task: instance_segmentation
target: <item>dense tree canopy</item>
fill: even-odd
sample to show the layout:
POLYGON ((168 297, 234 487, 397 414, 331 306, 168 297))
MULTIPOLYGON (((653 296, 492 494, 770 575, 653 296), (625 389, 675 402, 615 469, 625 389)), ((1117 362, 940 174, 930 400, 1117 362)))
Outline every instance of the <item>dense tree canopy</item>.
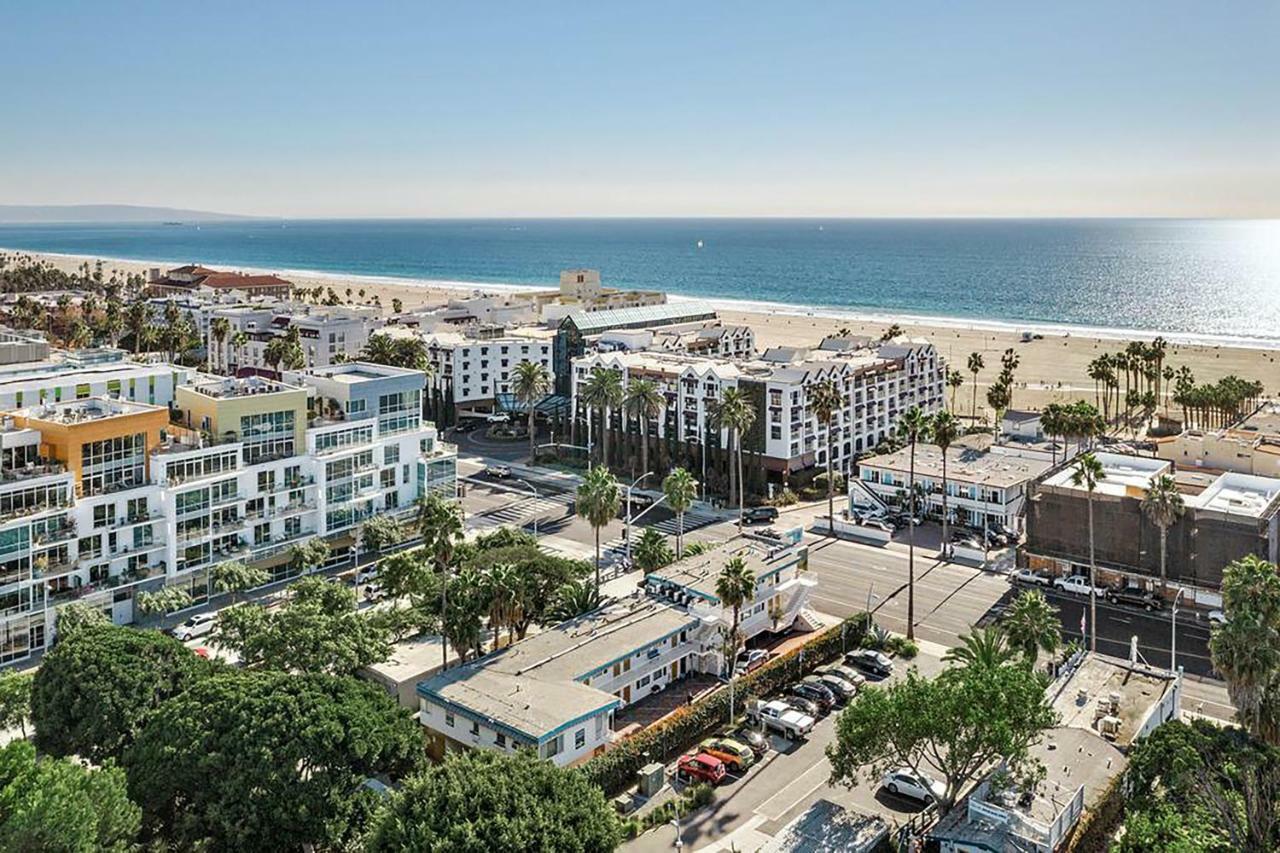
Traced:
POLYGON ((581 775, 525 753, 510 756, 490 751, 475 750, 455 756, 408 781, 393 797, 390 805, 370 835, 369 851, 434 851, 455 853, 486 853, 499 850, 513 853, 554 850, 563 853, 612 851, 621 840, 618 820, 602 793, 581 775))
POLYGON ((48 757, 37 759, 35 748, 26 741, 14 741, 0 751, 0 849, 8 851, 66 851, 70 853, 97 853, 101 851, 125 851, 131 849, 140 827, 140 809, 127 798, 124 772, 110 763, 100 769, 91 769, 73 760, 48 757))
POLYGON ((58 756, 79 755, 98 763, 109 757, 118 757, 140 732, 144 716, 159 704, 207 675, 214 666, 175 640, 158 632, 107 625, 84 626, 61 640, 45 657, 33 683, 31 702, 36 744, 41 750, 58 756))
POLYGON ((1222 598, 1227 621, 1213 629, 1209 647, 1214 665, 1226 680, 1230 697, 1237 710, 1237 718, 1246 729, 1274 746, 1280 746, 1280 577, 1276 565, 1251 555, 1227 565, 1223 573, 1222 598))
POLYGON ((378 688, 353 679, 321 675, 290 675, 274 672, 228 672, 209 678, 163 703, 124 758, 131 797, 142 806, 146 831, 162 834, 181 849, 188 849, 207 838, 214 849, 290 850, 307 843, 338 844, 349 836, 361 805, 361 786, 367 777, 385 773, 393 778, 419 769, 424 753, 420 726, 378 688))

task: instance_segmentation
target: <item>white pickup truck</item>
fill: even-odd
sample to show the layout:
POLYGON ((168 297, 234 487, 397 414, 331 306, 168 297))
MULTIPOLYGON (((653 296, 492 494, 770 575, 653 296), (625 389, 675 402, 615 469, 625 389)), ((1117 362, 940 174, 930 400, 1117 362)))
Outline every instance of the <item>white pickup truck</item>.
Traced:
POLYGON ((1054 587, 1064 592, 1086 596, 1090 595, 1091 591, 1099 598, 1105 597, 1105 590, 1098 587, 1092 587, 1086 577, 1079 575, 1055 578, 1053 582, 1054 587))
POLYGON ((790 707, 786 702, 776 700, 765 703, 758 701, 752 702, 747 709, 747 717, 754 722, 760 722, 767 728, 779 733, 792 740, 797 740, 809 735, 815 724, 814 718, 790 707))

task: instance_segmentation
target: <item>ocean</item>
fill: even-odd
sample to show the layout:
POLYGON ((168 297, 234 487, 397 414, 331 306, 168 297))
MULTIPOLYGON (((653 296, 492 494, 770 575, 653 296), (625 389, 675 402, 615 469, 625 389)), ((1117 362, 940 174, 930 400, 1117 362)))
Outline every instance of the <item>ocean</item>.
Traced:
POLYGON ((1280 346, 1280 221, 1184 220, 908 220, 571 219, 565 220, 262 220, 210 224, 0 225, 0 247, 134 260, 194 261, 221 266, 467 284, 554 285, 562 268, 598 268, 607 286, 664 290, 678 297, 736 301, 767 310, 980 323, 1162 333, 1172 337, 1280 346))

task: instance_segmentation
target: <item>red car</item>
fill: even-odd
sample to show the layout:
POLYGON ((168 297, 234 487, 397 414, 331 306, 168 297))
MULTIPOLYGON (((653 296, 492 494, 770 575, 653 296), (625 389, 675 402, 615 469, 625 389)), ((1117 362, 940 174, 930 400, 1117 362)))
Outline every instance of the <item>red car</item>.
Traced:
POLYGON ((681 757, 678 763, 676 772, 677 778, 684 782, 697 781, 706 782, 714 786, 719 784, 725 777, 727 772, 724 762, 717 758, 704 752, 700 752, 696 754, 688 754, 681 757))

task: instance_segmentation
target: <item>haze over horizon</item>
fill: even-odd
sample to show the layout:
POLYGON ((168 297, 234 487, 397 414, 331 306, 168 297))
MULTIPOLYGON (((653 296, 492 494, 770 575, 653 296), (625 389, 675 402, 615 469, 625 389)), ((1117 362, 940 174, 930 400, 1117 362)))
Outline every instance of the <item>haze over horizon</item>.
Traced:
POLYGON ((1035 9, 1012 3, 926 7, 679 5, 609 8, 575 4, 473 8, 328 5, 196 8, 160 4, 67 10, 31 4, 12 9, 0 42, 0 73, 6 81, 6 132, 0 135, 0 205, 131 204, 286 218, 652 216, 977 217, 1280 217, 1279 5, 1253 1, 1212 8, 1190 2, 1084 3, 1035 9))

